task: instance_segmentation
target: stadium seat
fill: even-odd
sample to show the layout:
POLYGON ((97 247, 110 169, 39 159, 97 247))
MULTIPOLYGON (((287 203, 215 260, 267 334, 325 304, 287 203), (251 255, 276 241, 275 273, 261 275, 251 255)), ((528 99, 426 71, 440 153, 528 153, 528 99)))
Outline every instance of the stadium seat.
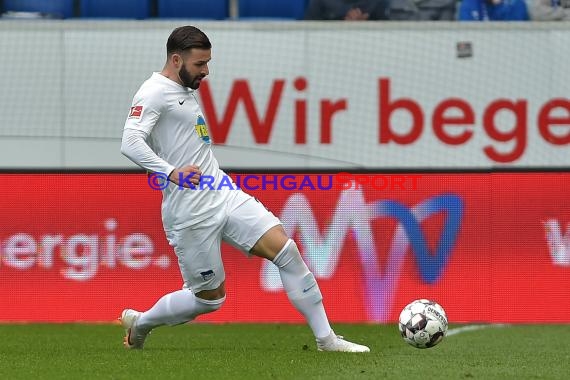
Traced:
POLYGON ((119 18, 144 19, 150 17, 150 0, 81 0, 80 11, 81 17, 92 18, 119 18))
POLYGON ((265 0, 239 0, 239 18, 270 18, 293 19, 303 19, 306 6, 306 0, 273 0, 269 1, 265 0))
POLYGON ((182 18, 205 19, 216 19, 221 20, 229 18, 229 7, 228 0, 158 0, 158 18, 182 18))
POLYGON ((16 12, 36 12, 46 14, 52 17, 61 18, 69 18, 74 16, 74 0, 52 0, 48 1, 44 0, 3 0, 4 6, 3 11, 7 12, 11 11, 16 12))

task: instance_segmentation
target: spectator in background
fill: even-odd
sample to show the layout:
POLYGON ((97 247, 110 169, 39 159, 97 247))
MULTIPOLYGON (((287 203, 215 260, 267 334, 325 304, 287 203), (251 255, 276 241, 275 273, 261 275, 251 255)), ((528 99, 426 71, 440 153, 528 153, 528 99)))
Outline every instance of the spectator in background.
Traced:
POLYGON ((524 0, 462 0, 459 10, 459 21, 529 21, 529 16, 527 6, 524 0))
POLYGON ((529 11, 531 20, 538 21, 570 21, 570 0, 529 0, 529 11))
POLYGON ((390 7, 390 20, 399 21, 454 21, 456 18, 456 8, 457 0, 391 0, 390 7))
POLYGON ((346 20, 350 21, 363 20, 388 20, 388 7, 390 0, 310 0, 307 7, 305 15, 305 20, 346 20))

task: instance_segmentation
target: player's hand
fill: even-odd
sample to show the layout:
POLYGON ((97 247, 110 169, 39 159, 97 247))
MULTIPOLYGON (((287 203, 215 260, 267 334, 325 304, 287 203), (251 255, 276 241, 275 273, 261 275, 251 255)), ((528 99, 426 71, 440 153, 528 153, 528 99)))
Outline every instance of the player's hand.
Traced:
POLYGON ((202 172, 201 172, 199 167, 195 165, 189 165, 173 170, 169 176, 169 180, 178 185, 187 188, 191 188, 190 184, 195 185, 199 185, 202 172))

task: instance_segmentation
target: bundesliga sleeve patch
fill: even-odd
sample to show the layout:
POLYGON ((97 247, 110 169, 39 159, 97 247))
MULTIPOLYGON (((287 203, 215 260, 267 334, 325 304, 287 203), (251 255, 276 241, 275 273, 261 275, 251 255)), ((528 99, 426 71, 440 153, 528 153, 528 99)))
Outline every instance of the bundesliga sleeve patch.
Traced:
POLYGON ((130 108, 129 119, 133 118, 140 119, 143 110, 143 106, 134 106, 130 108))

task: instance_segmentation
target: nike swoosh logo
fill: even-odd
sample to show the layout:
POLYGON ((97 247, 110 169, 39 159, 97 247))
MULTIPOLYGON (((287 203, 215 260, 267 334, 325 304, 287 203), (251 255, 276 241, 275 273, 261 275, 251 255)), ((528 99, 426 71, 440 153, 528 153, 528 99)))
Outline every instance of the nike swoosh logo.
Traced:
POLYGON ((303 288, 303 293, 306 293, 307 292, 315 286, 315 285, 314 283, 311 287, 304 289, 303 288))
POLYGON ((180 100, 177 102, 181 105, 183 105, 185 101, 185 98, 184 100, 180 100))

